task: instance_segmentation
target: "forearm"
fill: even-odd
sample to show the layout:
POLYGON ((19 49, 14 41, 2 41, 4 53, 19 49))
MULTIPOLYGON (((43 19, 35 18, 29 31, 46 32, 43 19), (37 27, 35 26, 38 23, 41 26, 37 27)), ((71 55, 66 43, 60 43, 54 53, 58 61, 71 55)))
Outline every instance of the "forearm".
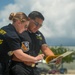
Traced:
POLYGON ((12 60, 15 61, 22 62, 27 65, 29 66, 33 66, 31 65, 36 63, 35 62, 27 61, 23 61, 19 59, 14 55, 13 56, 12 60))
POLYGON ((44 51, 46 56, 54 56, 54 53, 49 49, 45 50, 44 51))
POLYGON ((31 62, 36 63, 40 60, 42 60, 44 56, 44 54, 41 54, 35 57, 33 56, 31 56, 25 53, 20 49, 13 51, 13 55, 18 59, 23 62, 28 61, 26 62, 31 62))
POLYGON ((32 61, 36 63, 37 62, 37 58, 29 55, 25 53, 21 52, 23 51, 19 49, 15 51, 13 51, 13 52, 16 58, 19 59, 19 60, 25 62, 23 61, 27 61, 32 62, 32 61))
POLYGON ((46 45, 42 45, 42 49, 41 47, 42 52, 46 55, 44 56, 54 56, 54 52, 53 54, 52 50, 50 50, 50 48, 46 45))

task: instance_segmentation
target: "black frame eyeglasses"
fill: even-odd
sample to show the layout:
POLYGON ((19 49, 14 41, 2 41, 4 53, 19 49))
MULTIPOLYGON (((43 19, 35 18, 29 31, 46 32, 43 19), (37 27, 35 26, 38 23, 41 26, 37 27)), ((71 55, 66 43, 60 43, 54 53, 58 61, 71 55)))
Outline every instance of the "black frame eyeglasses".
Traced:
POLYGON ((42 24, 40 24, 37 22, 33 20, 34 24, 38 27, 42 27, 42 24))

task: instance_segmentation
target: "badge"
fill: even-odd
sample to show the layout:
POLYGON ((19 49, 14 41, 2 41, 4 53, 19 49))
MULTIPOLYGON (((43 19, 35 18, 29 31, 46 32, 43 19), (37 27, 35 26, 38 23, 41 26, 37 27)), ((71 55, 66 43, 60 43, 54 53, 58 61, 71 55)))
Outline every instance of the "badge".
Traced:
POLYGON ((36 38, 40 40, 42 40, 42 38, 41 34, 36 34, 36 38))
POLYGON ((0 38, 0 44, 4 43, 3 42, 2 38, 1 40, 0 38))
POLYGON ((23 51, 24 52, 30 51, 29 50, 29 42, 27 41, 23 41, 22 44, 21 48, 23 51))

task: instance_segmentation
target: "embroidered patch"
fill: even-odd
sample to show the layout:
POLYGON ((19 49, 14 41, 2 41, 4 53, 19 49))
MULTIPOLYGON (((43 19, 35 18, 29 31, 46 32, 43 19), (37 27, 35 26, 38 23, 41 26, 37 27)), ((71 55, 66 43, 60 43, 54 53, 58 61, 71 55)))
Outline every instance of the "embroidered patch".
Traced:
POLYGON ((7 34, 5 33, 7 32, 2 29, 0 29, 0 34, 5 35, 3 34, 7 34))
POLYGON ((36 38, 40 40, 42 40, 42 38, 41 34, 36 34, 36 38))
POLYGON ((2 38, 1 40, 0 38, 0 44, 4 43, 3 42, 2 38))
POLYGON ((23 51, 24 52, 30 51, 29 50, 29 42, 27 41, 23 41, 22 44, 21 48, 23 51))

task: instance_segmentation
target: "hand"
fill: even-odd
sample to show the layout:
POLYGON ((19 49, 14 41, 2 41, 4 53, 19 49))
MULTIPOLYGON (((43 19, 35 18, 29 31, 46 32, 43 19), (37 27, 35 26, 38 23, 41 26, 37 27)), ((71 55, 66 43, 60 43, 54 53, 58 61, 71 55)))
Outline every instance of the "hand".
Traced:
POLYGON ((40 54, 34 58, 38 59, 37 60, 36 63, 44 58, 44 54, 40 54))
POLYGON ((62 63, 62 57, 58 57, 56 61, 55 62, 56 64, 60 64, 61 61, 62 63))
POLYGON ((34 58, 37 60, 34 62, 23 61, 25 62, 23 63, 29 66, 33 66, 31 65, 39 62, 38 61, 43 59, 44 55, 45 54, 40 54, 34 58))

